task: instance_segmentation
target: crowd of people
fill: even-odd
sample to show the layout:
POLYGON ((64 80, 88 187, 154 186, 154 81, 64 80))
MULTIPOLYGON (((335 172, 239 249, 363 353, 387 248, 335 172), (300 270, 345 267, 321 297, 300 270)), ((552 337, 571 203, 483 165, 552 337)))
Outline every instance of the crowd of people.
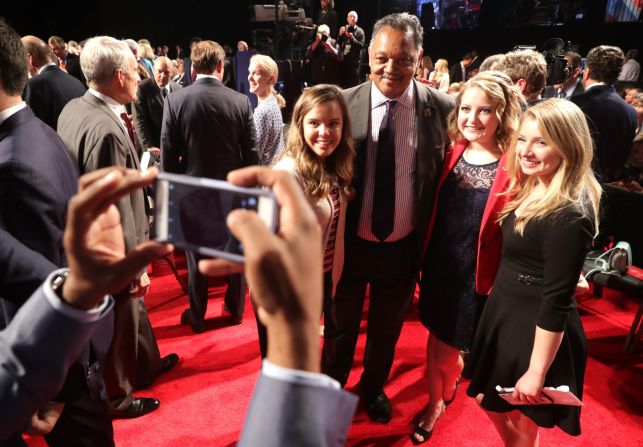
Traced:
MULTIPOLYGON (((539 406, 543 387, 566 385, 581 399, 587 351, 575 297, 588 289, 580 270, 599 228, 601 184, 610 182, 641 190, 641 129, 643 97, 633 86, 622 99, 613 86, 622 76, 633 77, 637 54, 604 44, 589 51, 582 67, 580 55, 568 51, 565 81, 546 88, 547 65, 540 52, 514 51, 481 59, 472 51, 450 68, 445 58, 433 63, 423 50, 424 32, 416 15, 393 13, 376 21, 368 45, 354 10, 341 28, 331 0, 322 0, 317 32, 308 52, 311 85, 297 98, 289 127, 283 121, 284 98, 277 92, 278 64, 266 54, 249 58, 248 83, 259 104, 253 111, 249 97, 226 86, 226 48, 211 40, 192 39, 189 53, 170 60, 167 44, 154 51, 149 41, 97 36, 73 46, 57 37, 20 36, 0 19, 0 273, 0 302, 6 327, 0 334, 0 441, 23 446, 22 432, 41 434, 53 446, 114 446, 111 418, 140 417, 160 407, 158 399, 131 395, 180 363, 176 352, 161 358, 144 301, 150 284, 145 265, 173 248, 149 240, 154 203, 149 191, 158 169, 140 169, 145 155, 161 171, 272 188, 281 207, 279 234, 271 234, 255 212, 236 210, 226 220, 231 232, 243 243, 246 264, 207 258, 195 250, 187 249, 189 304, 179 320, 196 334, 205 331, 209 275, 227 279, 225 303, 232 324, 241 324, 248 288, 256 316, 263 367, 238 445, 344 445, 358 398, 343 389, 351 373, 367 289, 369 294, 364 369, 357 388, 366 413, 373 422, 389 423, 394 410, 385 392, 399 336, 418 283, 420 320, 429 330, 427 349, 428 404, 410 436, 414 444, 427 442, 463 380, 468 380, 466 394, 480 403, 506 446, 538 446, 538 428, 557 426, 570 435, 580 435, 580 408, 571 406, 539 406), (509 405, 494 388, 506 385, 520 406, 509 405), (365 79, 360 62, 367 51, 369 74, 365 79), (322 315, 323 349, 318 350, 322 315)), ((247 43, 239 41, 238 52, 248 51, 247 43)))

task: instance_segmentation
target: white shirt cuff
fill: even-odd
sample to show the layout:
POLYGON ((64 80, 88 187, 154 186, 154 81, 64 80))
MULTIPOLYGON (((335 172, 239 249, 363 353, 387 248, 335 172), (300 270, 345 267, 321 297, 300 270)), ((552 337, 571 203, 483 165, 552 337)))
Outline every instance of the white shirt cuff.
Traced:
POLYGON ((287 382, 327 388, 337 389, 341 389, 339 382, 324 374, 305 371, 282 367, 274 364, 264 358, 262 365, 262 374, 271 378, 287 382))
POLYGON ((104 296, 102 303, 98 307, 88 310, 84 310, 76 308, 62 301, 51 288, 51 282, 54 275, 69 269, 58 269, 50 274, 45 281, 42 286, 45 296, 52 308, 66 316, 79 322, 90 323, 97 321, 102 318, 112 305, 112 298, 108 295, 104 296))

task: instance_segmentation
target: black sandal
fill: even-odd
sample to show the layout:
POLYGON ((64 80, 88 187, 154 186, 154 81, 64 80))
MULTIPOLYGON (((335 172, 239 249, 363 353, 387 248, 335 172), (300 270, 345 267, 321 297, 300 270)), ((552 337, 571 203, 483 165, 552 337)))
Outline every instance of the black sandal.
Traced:
POLYGON ((433 430, 428 431, 423 428, 418 424, 414 427, 414 431, 412 435, 411 433, 411 438, 413 445, 418 445, 426 442, 431 438, 432 432, 433 430), (421 441, 416 438, 416 435, 420 436, 424 439, 421 441))

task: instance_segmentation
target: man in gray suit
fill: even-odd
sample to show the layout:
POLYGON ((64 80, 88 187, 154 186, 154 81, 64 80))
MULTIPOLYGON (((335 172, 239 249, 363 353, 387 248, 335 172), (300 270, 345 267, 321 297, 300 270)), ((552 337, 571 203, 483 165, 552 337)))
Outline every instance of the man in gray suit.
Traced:
MULTIPOLYGON (((140 169, 133 127, 123 105, 134 100, 139 79, 136 69, 136 60, 125 42, 106 36, 91 38, 86 44, 81 57, 81 65, 88 82, 89 90, 83 97, 72 100, 63 110, 58 120, 58 132, 74 158, 81 174, 94 171, 103 167, 116 166, 133 169, 140 169)), ((179 359, 175 353, 161 359, 158 347, 147 313, 144 298, 149 286, 149 278, 143 269, 131 279, 133 283, 116 295, 114 337, 106 361, 104 376, 114 417, 137 417, 155 410, 159 405, 158 400, 151 398, 134 398, 130 393, 135 389, 149 385, 157 375, 173 367, 179 359)), ((147 239, 149 230, 146 197, 143 190, 138 190, 117 202, 124 233, 125 246, 128 251, 147 239)))
POLYGON ((132 110, 132 116, 138 137, 142 143, 143 149, 148 151, 158 159, 160 156, 160 140, 162 124, 164 102, 167 95, 182 88, 182 86, 171 80, 171 60, 166 57, 162 56, 155 60, 153 68, 154 78, 145 79, 139 84, 136 97, 132 110))
POLYGON ((351 369, 359 330, 366 288, 370 284, 367 338, 360 389, 368 416, 373 420, 385 423, 391 419, 391 405, 383 389, 391 370, 396 345, 415 286, 422 257, 438 178, 448 140, 446 125, 447 116, 454 106, 453 98, 413 80, 415 69, 422 58, 423 31, 418 18, 407 13, 385 16, 375 24, 369 49, 372 80, 344 92, 348 105, 356 154, 354 183, 357 198, 348 205, 346 224, 344 268, 333 303, 337 330, 334 349, 325 349, 321 369, 345 386, 351 369))

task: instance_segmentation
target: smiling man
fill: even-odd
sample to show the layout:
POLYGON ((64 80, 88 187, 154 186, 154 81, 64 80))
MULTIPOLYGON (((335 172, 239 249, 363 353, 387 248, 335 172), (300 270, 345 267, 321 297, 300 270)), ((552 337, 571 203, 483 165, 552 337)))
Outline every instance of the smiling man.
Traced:
POLYGON ((415 69, 422 56, 423 31, 418 18, 407 13, 385 16, 375 24, 369 49, 371 80, 344 92, 348 104, 356 153, 354 185, 357 195, 348 207, 345 244, 346 248, 344 268, 334 301, 334 316, 338 329, 334 351, 329 349, 323 359, 323 370, 345 386, 351 369, 360 323, 366 288, 370 284, 367 339, 360 389, 368 416, 373 420, 385 423, 391 419, 391 405, 383 389, 391 369, 396 345, 418 275, 419 261, 423 255, 426 233, 435 193, 436 184, 448 142, 445 119, 455 105, 449 96, 412 80, 415 69))

